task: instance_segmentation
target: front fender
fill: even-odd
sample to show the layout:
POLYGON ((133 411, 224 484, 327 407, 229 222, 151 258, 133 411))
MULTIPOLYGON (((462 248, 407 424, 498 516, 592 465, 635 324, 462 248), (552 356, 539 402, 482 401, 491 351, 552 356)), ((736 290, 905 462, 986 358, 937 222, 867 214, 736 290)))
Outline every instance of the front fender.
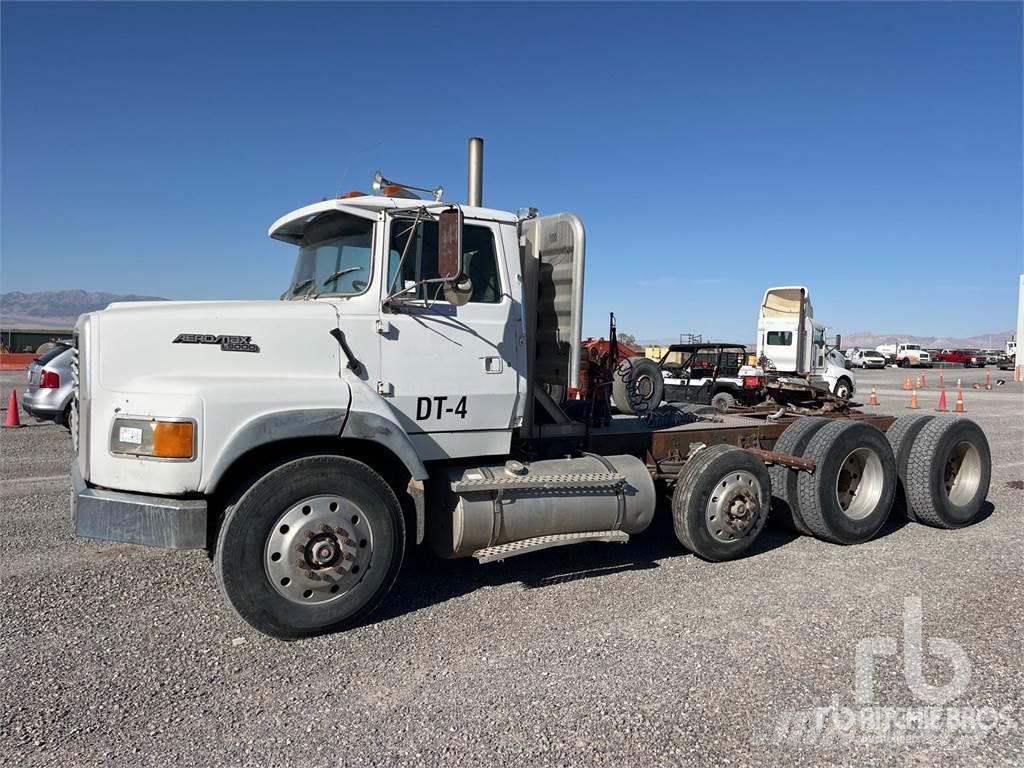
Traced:
POLYGON ((383 398, 369 387, 366 383, 354 376, 346 376, 350 384, 352 396, 348 415, 341 436, 348 438, 368 440, 381 444, 388 449, 401 460, 413 479, 424 482, 428 477, 427 470, 405 431, 397 421, 391 408, 383 398))

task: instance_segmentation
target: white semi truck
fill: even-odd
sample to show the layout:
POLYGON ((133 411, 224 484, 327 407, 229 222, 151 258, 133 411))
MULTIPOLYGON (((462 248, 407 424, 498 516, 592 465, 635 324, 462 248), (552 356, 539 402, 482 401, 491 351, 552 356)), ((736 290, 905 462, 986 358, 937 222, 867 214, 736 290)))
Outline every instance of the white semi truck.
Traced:
POLYGON ((930 353, 922 348, 919 343, 901 342, 876 346, 876 351, 883 355, 894 364, 902 368, 919 367, 931 368, 933 364, 930 353))
POLYGON ((766 289, 759 312, 757 331, 757 355, 761 364, 773 372, 805 378, 811 385, 825 390, 843 399, 848 399, 854 395, 856 388, 855 374, 846 368, 843 356, 838 351, 839 339, 833 349, 826 345, 826 327, 815 321, 808 288, 801 286, 780 286, 766 289))
MULTIPOLYGON (((74 338, 72 513, 78 536, 163 547, 212 549, 215 574, 227 601, 242 618, 263 633, 288 639, 345 628, 361 621, 383 600, 397 576, 407 547, 426 542, 442 557, 475 557, 482 564, 545 548, 584 542, 623 542, 648 527, 656 508, 656 481, 672 490, 671 512, 680 545, 710 561, 740 557, 756 539, 775 503, 784 522, 824 540, 848 545, 875 535, 905 488, 907 514, 938 527, 962 527, 973 520, 989 490, 990 455, 984 434, 970 420, 919 416, 895 420, 861 413, 856 419, 723 415, 710 420, 682 409, 600 420, 586 407, 571 419, 549 393, 579 382, 585 241, 583 223, 573 214, 510 213, 482 207, 482 142, 472 140, 469 205, 414 197, 410 190, 378 177, 373 194, 353 193, 300 208, 275 221, 269 231, 296 259, 292 281, 280 301, 120 303, 79 318, 74 338)), ((606 371, 590 363, 590 397, 608 399, 616 357, 606 371)))

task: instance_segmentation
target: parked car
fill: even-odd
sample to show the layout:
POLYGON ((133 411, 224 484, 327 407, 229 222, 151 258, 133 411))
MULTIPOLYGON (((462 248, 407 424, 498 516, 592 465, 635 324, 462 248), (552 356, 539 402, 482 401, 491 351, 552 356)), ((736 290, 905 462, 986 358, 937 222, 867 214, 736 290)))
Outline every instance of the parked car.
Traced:
POLYGON ((887 362, 886 357, 881 353, 876 350, 866 349, 864 350, 858 350, 852 357, 848 359, 848 367, 872 368, 876 368, 880 369, 885 367, 887 362))
POLYGON ((28 385, 22 397, 21 404, 26 413, 40 420, 50 420, 69 428, 69 419, 73 390, 71 367, 72 351, 70 341, 61 341, 48 351, 31 362, 27 368, 28 385))

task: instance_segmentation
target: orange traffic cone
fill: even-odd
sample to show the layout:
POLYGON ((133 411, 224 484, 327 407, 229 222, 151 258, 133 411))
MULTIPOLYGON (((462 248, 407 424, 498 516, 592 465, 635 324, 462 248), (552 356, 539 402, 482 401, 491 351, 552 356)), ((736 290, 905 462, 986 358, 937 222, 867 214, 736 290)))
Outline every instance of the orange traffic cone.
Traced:
POLYGON ((926 376, 923 372, 920 377, 920 387, 918 388, 925 389, 927 385, 926 382, 926 376))
POLYGON ((985 385, 986 389, 991 389, 991 376, 990 371, 986 369, 986 376, 985 385))
POLYGON ((944 412, 948 411, 946 397, 946 392, 944 388, 940 393, 940 397, 936 411, 940 412, 944 412))
POLYGON ((939 385, 940 389, 944 389, 945 388, 944 379, 944 375, 940 370, 939 379, 939 385))
POLYGON ((960 391, 961 391, 962 387, 961 386, 961 380, 959 377, 957 380, 957 390, 960 391))
POLYGON ((10 397, 7 415, 3 426, 6 428, 14 428, 21 427, 19 408, 17 399, 16 390, 12 389, 10 397))
POLYGON ((912 395, 910 403, 908 407, 910 409, 919 409, 917 393, 917 389, 913 389, 912 395))
POLYGON ((903 389, 907 391, 913 389, 913 385, 911 377, 906 377, 904 382, 903 389))
POLYGON ((1015 380, 1014 378, 1015 383, 1020 383, 1022 379, 1021 372, 1021 366, 1016 366, 1015 369, 1015 380))
POLYGON ((877 406, 879 405, 877 397, 876 389, 873 385, 871 391, 868 406, 877 406))
POLYGON ((956 413, 965 413, 963 394, 962 390, 958 389, 956 405, 955 410, 956 413))

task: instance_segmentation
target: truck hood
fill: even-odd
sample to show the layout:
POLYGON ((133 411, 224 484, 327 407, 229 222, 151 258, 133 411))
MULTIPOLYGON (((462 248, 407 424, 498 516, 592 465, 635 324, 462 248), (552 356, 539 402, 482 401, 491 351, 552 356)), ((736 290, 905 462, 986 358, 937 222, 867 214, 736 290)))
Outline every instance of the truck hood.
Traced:
POLYGON ((98 385, 109 390, 139 390, 142 378, 151 384, 158 380, 178 391, 189 389, 188 381, 222 377, 244 380, 251 377, 274 377, 286 372, 302 371, 307 375, 339 375, 339 347, 330 332, 339 326, 336 307, 328 302, 293 301, 211 302, 147 302, 117 303, 90 316, 95 323, 93 353, 98 359, 98 385))

